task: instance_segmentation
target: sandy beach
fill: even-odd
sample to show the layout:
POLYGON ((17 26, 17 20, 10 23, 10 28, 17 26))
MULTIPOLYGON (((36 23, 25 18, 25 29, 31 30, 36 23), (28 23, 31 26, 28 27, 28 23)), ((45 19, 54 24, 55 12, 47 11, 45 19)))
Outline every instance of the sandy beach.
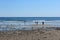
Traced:
POLYGON ((12 31, 4 32, 0 32, 0 40, 60 40, 60 30, 22 30, 24 31, 21 30, 19 31, 12 31))

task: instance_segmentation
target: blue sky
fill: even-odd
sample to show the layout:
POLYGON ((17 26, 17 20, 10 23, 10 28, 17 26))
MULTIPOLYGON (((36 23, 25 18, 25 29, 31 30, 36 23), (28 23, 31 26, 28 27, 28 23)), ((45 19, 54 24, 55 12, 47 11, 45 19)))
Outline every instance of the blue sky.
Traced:
POLYGON ((60 17, 60 0, 0 0, 0 17, 60 17))

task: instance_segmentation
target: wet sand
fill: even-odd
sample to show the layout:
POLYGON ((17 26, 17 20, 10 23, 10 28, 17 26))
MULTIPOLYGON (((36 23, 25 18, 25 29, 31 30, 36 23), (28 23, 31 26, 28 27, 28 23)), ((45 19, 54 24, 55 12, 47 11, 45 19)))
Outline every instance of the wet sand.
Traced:
POLYGON ((0 32, 0 40, 60 40, 60 30, 22 30, 24 31, 21 30, 19 31, 12 31, 4 32, 0 32))

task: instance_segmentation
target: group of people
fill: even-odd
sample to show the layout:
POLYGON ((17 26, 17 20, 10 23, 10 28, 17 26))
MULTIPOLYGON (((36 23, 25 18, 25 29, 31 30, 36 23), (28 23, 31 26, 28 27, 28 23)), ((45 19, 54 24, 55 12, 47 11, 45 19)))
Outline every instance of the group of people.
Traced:
MULTIPOLYGON (((34 23, 38 25, 38 20, 37 22, 34 23)), ((42 25, 44 25, 44 22, 42 22, 42 25)))

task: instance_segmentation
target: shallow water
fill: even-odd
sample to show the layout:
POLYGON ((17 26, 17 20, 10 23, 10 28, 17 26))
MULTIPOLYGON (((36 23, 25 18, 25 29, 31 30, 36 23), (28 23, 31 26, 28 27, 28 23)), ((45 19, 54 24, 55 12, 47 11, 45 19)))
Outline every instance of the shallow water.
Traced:
MULTIPOLYGON (((0 31, 11 30, 32 30, 32 27, 34 27, 30 25, 36 24, 32 21, 26 22, 25 23, 20 21, 2 21, 4 22, 0 22, 0 31)), ((48 25, 54 25, 52 26, 51 27, 55 26, 53 27, 60 27, 60 21, 56 20, 57 21, 45 21, 45 24, 48 25)), ((42 21, 41 21, 39 22, 38 23, 38 24, 42 24, 42 21)), ((37 27, 37 26, 36 25, 36 27, 37 27)))

